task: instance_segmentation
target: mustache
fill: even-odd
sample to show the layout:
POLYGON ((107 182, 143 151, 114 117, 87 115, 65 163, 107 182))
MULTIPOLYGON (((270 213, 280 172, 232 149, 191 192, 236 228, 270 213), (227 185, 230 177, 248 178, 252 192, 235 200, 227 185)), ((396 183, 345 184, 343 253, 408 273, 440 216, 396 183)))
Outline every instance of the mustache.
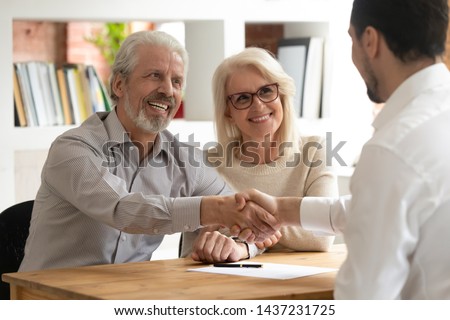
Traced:
POLYGON ((169 97, 162 93, 155 93, 157 94, 152 94, 148 96, 144 99, 145 103, 147 103, 153 101, 165 102, 169 104, 169 108, 174 108, 176 102, 174 97, 169 97))

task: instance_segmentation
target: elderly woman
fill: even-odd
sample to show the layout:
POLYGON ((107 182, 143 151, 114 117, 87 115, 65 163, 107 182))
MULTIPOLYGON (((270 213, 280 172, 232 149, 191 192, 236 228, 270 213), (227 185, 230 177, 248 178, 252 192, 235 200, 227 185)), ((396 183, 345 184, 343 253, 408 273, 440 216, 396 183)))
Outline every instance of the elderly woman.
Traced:
MULTIPOLYGON (((259 48, 247 48, 241 52, 224 60, 216 69, 213 79, 213 91, 215 107, 215 126, 219 147, 223 152, 223 158, 214 158, 214 164, 220 163, 217 170, 227 183, 237 191, 254 188, 274 196, 337 196, 337 180, 330 167, 326 167, 325 150, 325 142, 322 138, 314 136, 302 137, 297 134, 293 102, 296 87, 291 77, 287 75, 277 60, 266 50, 259 48)), ((262 243, 248 244, 228 236, 226 230, 215 228, 203 228, 196 238, 191 234, 184 235, 184 240, 182 256, 187 256, 190 252, 194 260, 209 262, 228 261, 236 261, 254 256, 266 250, 320 251, 327 251, 335 238, 328 236, 318 237, 298 227, 283 226, 279 233, 262 243)))

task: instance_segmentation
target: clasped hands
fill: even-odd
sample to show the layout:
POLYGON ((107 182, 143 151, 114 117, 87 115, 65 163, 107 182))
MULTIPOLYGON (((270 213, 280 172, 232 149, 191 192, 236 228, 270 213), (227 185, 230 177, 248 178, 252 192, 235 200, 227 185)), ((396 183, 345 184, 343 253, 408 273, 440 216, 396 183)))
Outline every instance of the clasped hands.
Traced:
POLYGON ((237 242, 219 230, 224 227, 229 229, 229 235, 235 236, 247 243, 255 243, 259 249, 267 248, 277 243, 281 236, 279 230, 281 226, 281 222, 279 218, 276 198, 253 189, 238 193, 233 196, 223 197, 215 196, 205 197, 202 201, 202 224, 209 226, 202 229, 193 246, 192 257, 194 260, 207 262, 230 261, 237 261, 248 257, 248 249, 245 243, 237 242))
POLYGON ((254 189, 251 189, 235 194, 235 199, 237 207, 241 214, 246 216, 246 221, 242 222, 237 221, 236 223, 230 226, 230 231, 231 235, 249 243, 258 242, 263 242, 275 234, 281 228, 281 223, 277 209, 277 199, 254 189))

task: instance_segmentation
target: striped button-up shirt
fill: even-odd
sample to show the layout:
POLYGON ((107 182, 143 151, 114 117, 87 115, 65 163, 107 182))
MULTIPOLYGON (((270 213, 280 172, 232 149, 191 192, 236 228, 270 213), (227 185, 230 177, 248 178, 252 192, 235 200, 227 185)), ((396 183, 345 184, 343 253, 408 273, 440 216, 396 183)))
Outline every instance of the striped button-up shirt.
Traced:
POLYGON ((165 234, 197 230, 200 226, 200 208, 201 196, 232 193, 213 168, 204 165, 201 151, 179 141, 166 130, 158 135, 148 158, 140 162, 138 148, 130 140, 116 114, 112 112, 94 114, 79 127, 68 131, 57 138, 50 148, 48 157, 42 172, 41 185, 36 197, 32 217, 29 236, 26 243, 25 256, 19 271, 150 260, 153 252, 160 244, 165 234))

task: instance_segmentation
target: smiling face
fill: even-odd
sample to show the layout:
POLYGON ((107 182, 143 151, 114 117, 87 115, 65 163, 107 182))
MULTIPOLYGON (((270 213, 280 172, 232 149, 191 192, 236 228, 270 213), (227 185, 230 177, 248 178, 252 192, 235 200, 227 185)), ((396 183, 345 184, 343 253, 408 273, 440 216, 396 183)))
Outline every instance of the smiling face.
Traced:
POLYGON ((125 79, 119 76, 114 81, 113 89, 118 98, 117 108, 119 117, 126 130, 135 135, 140 134, 155 134, 166 128, 177 111, 181 102, 184 77, 184 65, 180 56, 176 53, 171 51, 165 47, 144 45, 138 48, 137 53, 137 63, 131 74, 125 79))
MULTIPOLYGON (((249 108, 242 110, 238 110, 232 106, 231 102, 228 100, 226 114, 231 122, 235 124, 240 129, 243 138, 243 142, 252 141, 263 142, 265 136, 270 135, 270 140, 274 142, 277 138, 277 132, 283 120, 283 109, 280 97, 269 103, 262 102, 255 94, 252 103, 249 108)), ((274 82, 266 79, 265 79, 257 69, 253 67, 246 67, 235 71, 231 74, 227 82, 226 91, 226 96, 242 92, 254 93, 264 86, 274 82)))

